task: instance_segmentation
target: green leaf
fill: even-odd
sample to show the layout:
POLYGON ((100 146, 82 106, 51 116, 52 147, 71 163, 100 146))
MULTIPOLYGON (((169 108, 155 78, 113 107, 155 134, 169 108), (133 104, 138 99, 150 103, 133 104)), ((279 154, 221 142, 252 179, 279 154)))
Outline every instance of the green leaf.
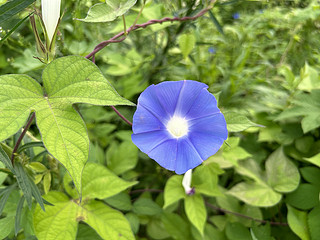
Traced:
POLYGON ((77 19, 86 22, 108 22, 112 21, 118 17, 118 16, 122 16, 124 14, 133 6, 134 6, 137 1, 138 0, 107 0, 106 3, 100 3, 96 4, 90 8, 87 15, 85 19, 77 19))
POLYGON ((206 221, 207 215, 206 208, 204 202, 204 200, 200 194, 193 194, 195 195, 186 196, 185 201, 185 208, 186 214, 190 222, 195 226, 202 236, 203 236, 204 232, 204 228, 206 221))
POLYGON ((254 224, 252 228, 250 229, 251 235, 253 239, 262 240, 272 240, 271 233, 271 229, 270 224, 262 225, 258 226, 257 224, 254 224))
POLYGON ((313 185, 311 184, 300 184, 298 188, 293 192, 289 193, 286 197, 286 202, 292 206, 303 210, 308 210, 318 205, 319 203, 319 189, 313 185))
POLYGON ((293 232, 303 240, 310 240, 310 237, 308 229, 307 218, 307 213, 302 211, 297 210, 289 205, 287 205, 288 210, 288 214, 287 217, 289 226, 293 232))
POLYGON ((319 226, 320 218, 320 206, 317 206, 309 213, 307 219, 310 233, 311 239, 320 239, 320 230, 319 226))
POLYGON ((0 198, 1 196, 0 203, 0 217, 2 213, 2 212, 9 197, 11 193, 14 189, 17 186, 14 184, 10 186, 0 192, 0 198))
POLYGON ((7 175, 6 170, 4 170, 5 166, 1 161, 0 159, 0 169, 3 170, 5 171, 5 172, 0 172, 0 187, 6 179, 8 175, 8 173, 7 175))
POLYGON ((185 220, 178 215, 173 213, 164 212, 161 219, 167 232, 175 239, 180 240, 191 240, 190 226, 189 225, 185 220))
POLYGON ((107 164, 108 168, 118 175, 123 173, 134 168, 136 166, 138 159, 138 148, 130 141, 125 141, 121 143, 119 147, 116 145, 111 145, 108 150, 107 155, 107 164), (111 147, 113 149, 110 151, 111 147))
POLYGON ((304 160, 305 160, 319 167, 320 167, 320 153, 310 158, 304 158, 304 160))
POLYGON ((302 121, 301 121, 303 132, 306 133, 320 126, 320 89, 315 89, 317 90, 312 90, 311 93, 302 93, 298 95, 295 98, 292 102, 294 106, 288 109, 287 109, 280 114, 280 115, 275 119, 280 120, 301 116, 303 117, 302 121))
POLYGON ((129 224, 127 220, 122 213, 115 210, 111 208, 99 201, 91 200, 89 203, 84 205, 83 208, 84 212, 82 216, 83 221, 89 225, 104 239, 135 240, 133 235, 129 224))
POLYGON ((265 184, 264 179, 264 177, 261 169, 259 165, 255 160, 251 159, 240 161, 238 167, 236 167, 236 171, 240 174, 248 177, 254 180, 258 183, 260 183, 265 184))
POLYGON ((48 171, 48 170, 42 163, 38 162, 32 162, 27 166, 29 167, 33 170, 38 173, 42 173, 43 172, 48 171))
POLYGON ((82 181, 83 187, 82 192, 83 190, 83 197, 91 199, 95 198, 102 199, 110 197, 117 194, 122 191, 136 184, 138 182, 127 182, 120 178, 108 169, 102 165, 94 163, 88 163, 85 168, 83 172, 82 181))
POLYGON ((222 154, 222 157, 227 161, 231 163, 236 166, 238 165, 238 161, 244 159, 245 159, 251 156, 246 150, 239 146, 240 138, 238 137, 229 137, 226 142, 227 142, 229 146, 224 146, 222 154))
POLYGON ((61 57, 52 62, 44 69, 42 78, 43 78, 45 88, 49 99, 58 99, 61 101, 71 103, 85 103, 97 105, 129 105, 134 106, 134 104, 120 96, 106 79, 98 67, 90 61, 82 57, 76 56, 61 57))
POLYGON ((41 210, 39 206, 36 207, 34 214, 34 223, 35 231, 36 235, 39 240, 74 240, 76 236, 77 232, 77 224, 78 226, 77 217, 77 213, 80 207, 73 201, 72 201, 64 194, 60 192, 51 192, 45 196, 45 199, 55 205, 53 206, 47 206, 45 212, 41 210))
POLYGON ((90 239, 99 240, 103 240, 96 232, 96 231, 89 226, 85 224, 79 224, 78 228, 77 237, 76 235, 76 240, 86 240, 90 239))
POLYGON ((123 192, 118 193, 118 194, 108 198, 104 199, 105 202, 111 206, 120 210, 129 211, 132 209, 131 199, 130 198, 129 194, 124 192, 123 192))
POLYGON ((45 174, 43 178, 43 186, 45 194, 47 194, 49 192, 51 185, 51 172, 49 172, 45 174))
POLYGON ((44 147, 43 143, 41 142, 28 142, 30 143, 26 143, 18 148, 17 153, 20 153, 27 149, 37 147, 44 147))
POLYGON ((229 240, 247 240, 251 239, 251 236, 249 230, 240 223, 236 222, 234 223, 228 223, 226 226, 226 234, 229 240))
POLYGON ((148 198, 139 198, 138 200, 134 202, 133 207, 133 212, 139 215, 146 215, 151 216, 160 214, 162 211, 162 210, 159 205, 155 203, 155 202, 148 198))
POLYGON ((22 166, 21 163, 17 162, 16 162, 15 166, 14 166, 16 174, 16 176, 18 184, 24 195, 26 200, 30 210, 32 206, 32 192, 29 179, 22 166))
POLYGON ((81 174, 88 157, 89 147, 89 142, 85 125, 79 114, 73 109, 72 104, 77 103, 86 103, 98 105, 134 105, 127 100, 120 97, 103 75, 96 65, 90 61, 82 57, 76 56, 69 56, 54 60, 44 69, 42 77, 46 94, 44 94, 40 85, 33 79, 25 75, 6 75, 0 76, 0 82, 1 86, 0 93, 0 116, 2 120, 0 123, 0 141, 4 140, 18 131, 25 123, 31 111, 36 111, 36 122, 40 131, 46 149, 58 160, 64 165, 71 176, 78 191, 81 192, 81 174))
POLYGON ((16 133, 23 126, 27 120, 29 116, 31 111, 33 110, 33 106, 42 100, 42 90, 40 85, 33 79, 26 75, 9 74, 11 75, 4 75, 0 76, 0 82, 1 86, 0 93, 0 114, 2 121, 0 121, 0 141, 2 141, 16 133))
POLYGON ((34 223, 36 235, 39 240, 53 240, 58 239, 73 240, 76 238, 78 222, 83 221, 89 225, 104 239, 124 239, 129 240, 134 239, 128 222, 122 214, 99 201, 92 200, 85 202, 81 205, 75 201, 71 200, 64 194, 60 192, 52 192, 54 191, 48 193, 45 197, 46 200, 54 204, 54 206, 48 206, 45 212, 41 210, 39 206, 36 207, 34 215, 34 223))
POLYGON ((36 0, 12 0, 0 6, 0 25, 2 25, 2 23, 10 19, 11 17, 25 9, 27 7, 35 1, 36 0))
POLYGON ((185 197, 186 195, 185 191, 182 185, 183 176, 179 175, 175 175, 168 179, 168 180, 165 186, 164 191, 164 205, 163 207, 164 209, 176 202, 185 197))
POLYGON ((165 228, 163 223, 162 222, 159 218, 152 218, 147 224, 147 232, 148 236, 152 238, 153 239, 165 239, 171 236, 167 233, 167 232, 165 228))
POLYGON ((223 114, 225 115, 224 116, 227 124, 227 128, 229 132, 240 132, 245 130, 251 127, 262 127, 262 126, 252 122, 245 116, 238 113, 232 112, 228 112, 223 114))
POLYGON ((216 27, 219 32, 224 35, 223 29, 221 25, 217 19, 212 12, 213 11, 209 11, 209 14, 210 18, 216 27))
POLYGON ((298 170, 296 166, 292 163, 290 159, 288 159, 284 153, 281 147, 274 152, 270 155, 266 162, 266 172, 269 185, 275 190, 279 192, 290 192, 294 190, 298 187, 300 180, 300 175, 298 170))
POLYGON ((19 201, 16 212, 15 219, 15 235, 16 237, 20 229, 20 225, 21 215, 23 207, 23 205, 25 200, 24 196, 22 196, 19 201))
POLYGON ((23 192, 29 207, 29 209, 31 209, 32 203, 32 195, 41 207, 44 212, 45 209, 44 204, 40 193, 39 190, 31 178, 25 171, 21 163, 17 162, 16 162, 14 167, 16 174, 17 181, 22 191, 23 192))
POLYGON ((301 74, 300 72, 301 77, 301 81, 298 86, 298 89, 305 91, 311 92, 313 89, 320 88, 320 81, 319 76, 317 70, 309 66, 307 62, 304 67, 304 68, 301 69, 301 74))
POLYGON ((14 175, 15 171, 13 167, 12 163, 7 154, 2 148, 0 144, 0 160, 14 175))
POLYGON ((313 167, 309 166, 311 167, 306 167, 300 168, 300 171, 303 178, 308 182, 313 184, 314 185, 319 187, 320 189, 320 169, 315 167, 313 167))
MULTIPOLYGON (((4 42, 19 26, 29 18, 29 16, 33 13, 31 13, 19 21, 16 25, 12 27, 8 33, 2 38, 0 40, 0 44, 4 42)), ((0 18, 2 17, 1 15, 0 18)))
POLYGON ((194 34, 188 33, 190 34, 184 34, 179 37, 179 46, 184 57, 185 58, 187 58, 189 54, 190 54, 193 49, 195 45, 196 41, 194 34))
POLYGON ((6 239, 6 237, 11 233, 13 226, 14 222, 14 218, 13 216, 10 216, 0 219, 0 230, 1 228, 0 235, 0 239, 6 239))
POLYGON ((310 150, 310 149, 314 143, 314 138, 311 136, 304 136, 295 140, 295 145, 296 149, 302 153, 307 154, 310 150))
POLYGON ((140 224, 139 217, 135 214, 131 212, 130 212, 125 215, 125 216, 129 222, 132 230, 135 235, 139 230, 140 224))
POLYGON ((218 173, 221 173, 221 170, 218 164, 214 163, 208 163, 210 164, 202 165, 196 168, 192 176, 192 186, 194 186, 197 193, 202 193, 206 195, 214 197, 214 196, 218 196, 222 194, 218 187, 218 173))
POLYGON ((281 194, 274 192, 270 187, 265 184, 253 183, 247 183, 243 182, 236 185, 227 192, 229 194, 243 201, 248 204, 255 206, 262 207, 268 207, 276 205, 281 199, 281 194))

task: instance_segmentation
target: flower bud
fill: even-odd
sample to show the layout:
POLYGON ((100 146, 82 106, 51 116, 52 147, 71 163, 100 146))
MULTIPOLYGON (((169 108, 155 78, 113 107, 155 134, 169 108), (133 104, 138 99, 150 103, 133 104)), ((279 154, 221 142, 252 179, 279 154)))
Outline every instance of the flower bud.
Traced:
POLYGON ((60 17, 60 10, 61 0, 41 0, 42 16, 42 17, 45 27, 48 39, 48 42, 51 43, 55 34, 56 30, 60 17))
POLYGON ((184 175, 183 179, 182 184, 185 190, 185 193, 188 195, 193 195, 194 193, 194 188, 191 188, 192 174, 192 169, 191 169, 187 171, 184 175))

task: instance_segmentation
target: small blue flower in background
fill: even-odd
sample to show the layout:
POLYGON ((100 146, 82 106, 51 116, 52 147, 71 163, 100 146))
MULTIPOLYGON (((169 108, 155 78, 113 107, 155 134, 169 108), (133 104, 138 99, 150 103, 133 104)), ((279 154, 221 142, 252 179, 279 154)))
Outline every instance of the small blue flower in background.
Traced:
POLYGON ((235 13, 231 16, 233 16, 233 19, 239 19, 240 18, 240 14, 239 13, 235 13))
POLYGON ((207 91, 208 85, 199 82, 188 80, 180 81, 164 82, 157 85, 151 85, 139 96, 137 109, 133 117, 133 128, 132 140, 136 146, 163 167, 169 170, 174 171, 178 174, 182 174, 189 170, 194 168, 199 165, 205 160, 217 152, 228 135, 225 118, 218 108, 215 97, 207 91))
POLYGON ((216 49, 213 47, 209 47, 208 50, 209 53, 214 54, 216 53, 216 49))

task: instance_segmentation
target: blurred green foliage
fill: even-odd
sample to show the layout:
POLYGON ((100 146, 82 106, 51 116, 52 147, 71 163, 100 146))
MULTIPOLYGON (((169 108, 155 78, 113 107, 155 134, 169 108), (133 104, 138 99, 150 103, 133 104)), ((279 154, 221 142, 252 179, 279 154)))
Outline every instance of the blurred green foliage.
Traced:
MULTIPOLYGON (((208 84, 209 90, 217 97, 220 109, 226 116, 229 132, 227 143, 214 155, 194 170, 192 185, 195 189, 195 196, 186 195, 181 184, 182 178, 162 168, 135 147, 131 141, 131 129, 108 107, 81 105, 76 106, 86 123, 90 140, 89 162, 84 171, 83 183, 86 190, 81 205, 68 173, 40 146, 31 146, 19 154, 19 160, 27 173, 21 177, 33 179, 44 199, 56 206, 45 205, 47 211, 43 212, 39 205, 19 201, 22 194, 15 185, 15 176, 0 161, 0 239, 60 239, 62 233, 69 232, 67 239, 106 239, 199 239, 246 240, 293 239, 314 240, 320 239, 319 217, 320 165, 320 6, 317 0, 271 1, 219 0, 210 12, 195 21, 156 24, 130 33, 124 42, 110 44, 95 56, 96 64, 121 96, 135 102, 142 91, 151 84, 184 79, 198 80, 208 84), (111 233, 121 225, 122 237, 117 238, 111 233)), ((57 56, 78 55, 85 56, 91 52, 97 44, 112 37, 123 30, 122 18, 106 23, 85 23, 74 19, 84 19, 90 7, 103 1, 82 1, 68 0, 61 3, 65 13, 59 29, 57 44, 57 56)), ((25 73, 40 81, 44 65, 36 59, 35 39, 29 22, 25 22, 3 42, 0 49, 0 74, 25 73)), ((149 20, 176 16, 181 17, 194 15, 204 8, 207 1, 182 0, 168 1, 148 0, 137 23, 143 23, 149 20)), ((38 2, 1 24, 0 37, 4 37, 15 25, 35 8, 39 10, 40 2, 38 2)), ((133 24, 144 1, 139 1, 125 15, 127 27, 133 24)), ((34 125, 24 139, 24 144, 41 139, 38 131, 34 125)), ((4 149, 9 155, 18 137, 19 133, 3 143, 4 149)), ((118 108, 130 120, 135 109, 127 107, 118 108)))

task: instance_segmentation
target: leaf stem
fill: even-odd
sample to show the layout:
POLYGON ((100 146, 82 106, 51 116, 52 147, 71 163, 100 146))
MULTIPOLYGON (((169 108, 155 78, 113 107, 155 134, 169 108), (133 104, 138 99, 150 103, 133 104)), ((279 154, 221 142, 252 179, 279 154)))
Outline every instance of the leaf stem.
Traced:
POLYGON ((19 137, 15 145, 11 155, 11 161, 13 166, 14 164, 15 153, 16 153, 21 142, 23 138, 27 132, 27 131, 29 128, 32 122, 35 117, 35 112, 33 112, 25 127, 23 131, 19 137))
POLYGON ((123 14, 122 16, 124 28, 124 36, 128 36, 127 35, 126 23, 125 18, 123 14))
POLYGON ((140 17, 145 6, 145 1, 144 1, 142 6, 134 22, 132 26, 135 26, 137 23, 140 17))
POLYGON ((121 114, 114 106, 110 106, 116 113, 119 117, 123 119, 125 122, 131 126, 132 126, 132 123, 121 114))

